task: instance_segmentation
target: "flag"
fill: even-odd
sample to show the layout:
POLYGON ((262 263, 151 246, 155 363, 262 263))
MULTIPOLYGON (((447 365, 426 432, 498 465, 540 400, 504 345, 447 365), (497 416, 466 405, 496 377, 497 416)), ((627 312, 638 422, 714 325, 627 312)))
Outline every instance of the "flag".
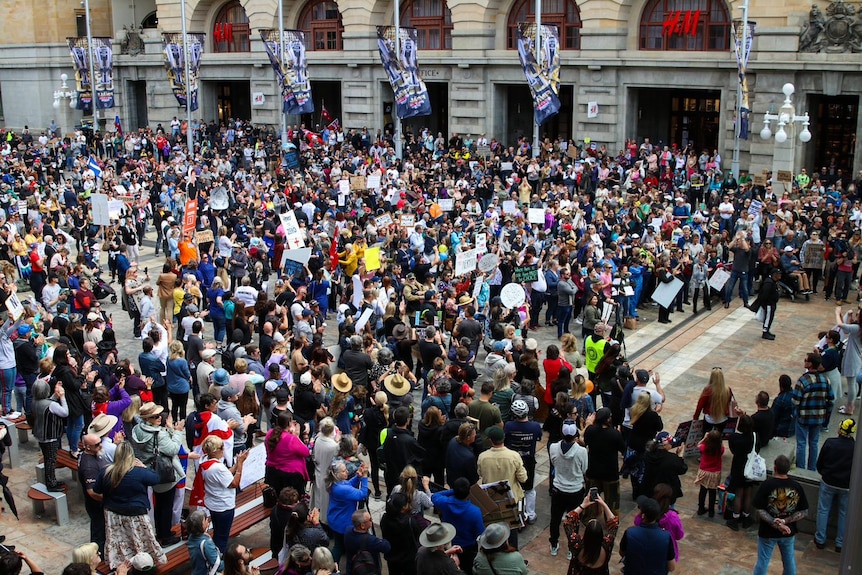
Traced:
POLYGON ((536 124, 541 125, 548 119, 558 113, 561 105, 558 95, 559 83, 559 56, 558 51, 559 41, 557 27, 542 25, 540 30, 534 23, 519 23, 517 29, 517 41, 519 57, 522 67, 529 85, 534 105, 534 116, 536 124), (537 58, 536 44, 539 37, 541 37, 542 60, 541 66, 537 58))
POLYGON ((331 115, 325 107, 325 104, 322 104, 321 113, 321 119, 324 121, 321 123, 325 123, 327 124, 332 123, 333 119, 331 115))
POLYGON ((327 125, 327 129, 331 131, 335 131, 337 132, 340 127, 340 123, 338 118, 337 118, 333 120, 327 125))
POLYGON ((417 60, 417 29, 403 27, 398 30, 391 26, 377 26, 378 48, 383 66, 393 90, 396 106, 396 113, 400 119, 431 115, 432 111, 429 95, 425 84, 420 75, 417 60), (399 41, 399 54, 395 50, 395 39, 397 33, 399 41))
POLYGON ((99 166, 96 160, 93 156, 90 156, 88 162, 88 168, 93 171, 97 179, 102 179, 102 170, 99 166))
POLYGON ((124 136, 123 135, 120 118, 119 115, 115 115, 114 124, 115 130, 120 137, 124 136))
POLYGON ((338 252, 337 245, 338 237, 337 233, 333 239, 332 238, 330 249, 330 271, 334 272, 339 264, 338 252))

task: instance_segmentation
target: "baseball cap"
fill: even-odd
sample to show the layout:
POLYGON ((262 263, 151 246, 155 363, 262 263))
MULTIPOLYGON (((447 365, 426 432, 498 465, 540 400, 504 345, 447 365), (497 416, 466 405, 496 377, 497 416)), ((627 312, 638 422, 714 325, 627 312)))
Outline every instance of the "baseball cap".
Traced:
POLYGON ((226 400, 232 397, 239 395, 239 392, 233 387, 228 385, 222 388, 220 392, 222 399, 226 400))
POLYGON ((566 419, 562 426, 562 433, 564 437, 577 437, 579 433, 578 428, 574 420, 566 419))
POLYGON ((24 324, 19 326, 17 331, 19 337, 28 337, 32 329, 30 325, 24 324))
POLYGON ((205 349, 201 354, 202 359, 205 360, 211 359, 213 357, 217 354, 216 350, 212 349, 205 349))
POLYGON ((495 425, 488 428, 486 432, 485 432, 487 437, 491 442, 495 443, 499 443, 503 441, 505 437, 505 434, 503 429, 495 425))
POLYGON ((498 341, 493 344, 493 351, 497 352, 504 351, 506 348, 506 342, 502 341, 498 341))
POLYGON ((602 424, 610 420, 612 416, 612 413, 610 409, 605 407, 603 407, 596 411, 595 419, 595 423, 602 424))
POLYGON ((529 412, 529 408, 527 404, 524 400, 519 399, 514 401, 511 405, 511 411, 515 418, 519 419, 523 418, 527 416, 529 412))
POLYGON ((270 380, 265 383, 265 390, 270 393, 272 393, 276 391, 280 386, 279 384, 280 382, 276 380, 270 380))
POLYGON ((668 444, 672 442, 673 436, 669 432, 665 431, 661 431, 656 434, 655 438, 655 442, 659 445, 663 445, 668 444))
POLYGON ((637 369, 635 374, 637 381, 643 384, 647 383, 650 379, 650 375, 648 371, 641 369, 637 369))

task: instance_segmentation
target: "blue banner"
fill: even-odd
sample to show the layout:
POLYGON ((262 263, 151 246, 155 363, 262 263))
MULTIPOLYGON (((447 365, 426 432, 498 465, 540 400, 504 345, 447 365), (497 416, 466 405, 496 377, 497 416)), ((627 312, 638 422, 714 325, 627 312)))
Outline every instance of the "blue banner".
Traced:
POLYGON ((187 50, 183 50, 183 33, 163 33, 165 67, 172 90, 180 106, 185 108, 188 104, 190 111, 196 111, 199 106, 198 97, 199 89, 199 67, 204 48, 205 35, 201 33, 186 33, 189 43, 187 50), (185 81, 185 58, 188 53, 189 65, 188 87, 185 81))
POLYGON ((281 90, 283 112, 289 114, 298 114, 313 113, 315 110, 307 67, 307 63, 304 32, 300 30, 283 30, 285 54, 281 53, 281 44, 277 29, 261 29, 260 34, 281 90))
POLYGON ((517 29, 517 42, 519 58, 529 85, 534 104, 534 115, 536 124, 540 125, 559 112, 560 108, 560 101, 558 96, 559 86, 559 39, 556 26, 541 25, 541 44, 542 56, 540 64, 536 54, 537 29, 534 23, 519 23, 517 29))
POLYGON ((106 38, 94 37, 92 49, 94 64, 96 95, 96 107, 99 109, 109 109, 114 107, 113 64, 112 38, 106 38))
POLYGON ((397 116, 402 119, 413 117, 430 115, 432 111, 428 92, 424 82, 420 77, 417 61, 417 33, 415 28, 400 28, 398 39, 399 49, 397 54, 395 47, 395 28, 391 26, 378 26, 377 30, 378 38, 378 47, 382 63, 394 92, 397 116))

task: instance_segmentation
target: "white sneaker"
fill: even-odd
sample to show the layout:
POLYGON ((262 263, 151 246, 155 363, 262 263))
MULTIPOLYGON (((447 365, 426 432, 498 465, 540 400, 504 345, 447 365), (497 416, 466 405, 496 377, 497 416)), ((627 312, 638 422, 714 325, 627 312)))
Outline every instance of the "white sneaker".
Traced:
POLYGON ((572 557, 572 553, 570 550, 567 554, 567 560, 571 561, 572 557))
POLYGON ((550 555, 553 556, 558 556, 559 544, 555 544, 550 546, 550 555))
POLYGON ((583 320, 581 318, 577 318, 576 321, 577 324, 581 325, 583 324, 583 320))

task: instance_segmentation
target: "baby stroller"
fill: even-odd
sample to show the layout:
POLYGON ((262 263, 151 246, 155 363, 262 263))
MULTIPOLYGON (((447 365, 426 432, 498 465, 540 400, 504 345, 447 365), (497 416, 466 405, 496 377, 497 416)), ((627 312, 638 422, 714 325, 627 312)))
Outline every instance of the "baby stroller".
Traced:
POLYGON ((100 273, 94 274, 93 283, 93 293, 98 300, 102 300, 110 296, 111 303, 116 304, 118 299, 115 289, 102 279, 100 273))

